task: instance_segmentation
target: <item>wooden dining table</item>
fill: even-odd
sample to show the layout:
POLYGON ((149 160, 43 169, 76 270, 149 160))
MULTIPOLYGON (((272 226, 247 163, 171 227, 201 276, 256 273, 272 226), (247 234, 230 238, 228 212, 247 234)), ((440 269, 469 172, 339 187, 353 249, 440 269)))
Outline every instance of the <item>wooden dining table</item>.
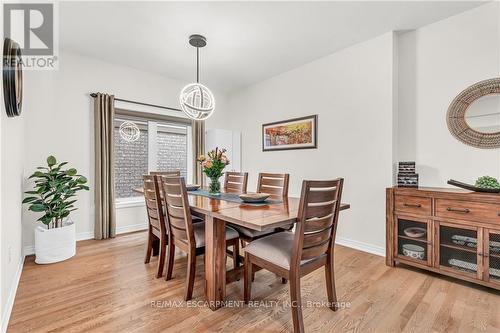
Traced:
MULTIPOLYGON (((279 202, 266 205, 257 205, 228 201, 216 198, 203 196, 188 191, 188 197, 191 210, 195 215, 202 216, 205 221, 205 295, 208 306, 214 311, 224 305, 226 297, 226 248, 225 231, 226 223, 242 226, 257 231, 261 231, 288 226, 296 222, 300 198, 290 197, 285 198, 279 202)), ((340 211, 351 208, 349 204, 341 203, 340 211)), ((144 194, 143 188, 133 190, 144 194)))

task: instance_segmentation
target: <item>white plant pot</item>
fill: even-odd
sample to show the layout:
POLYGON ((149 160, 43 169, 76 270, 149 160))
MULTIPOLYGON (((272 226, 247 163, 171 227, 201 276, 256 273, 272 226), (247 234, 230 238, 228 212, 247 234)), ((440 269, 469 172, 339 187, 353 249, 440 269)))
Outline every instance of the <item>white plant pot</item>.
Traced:
POLYGON ((39 226, 35 230, 35 252, 36 256, 35 263, 40 264, 47 264, 59 262, 73 257, 76 253, 76 239, 75 224, 72 222, 58 228, 49 229, 39 226))

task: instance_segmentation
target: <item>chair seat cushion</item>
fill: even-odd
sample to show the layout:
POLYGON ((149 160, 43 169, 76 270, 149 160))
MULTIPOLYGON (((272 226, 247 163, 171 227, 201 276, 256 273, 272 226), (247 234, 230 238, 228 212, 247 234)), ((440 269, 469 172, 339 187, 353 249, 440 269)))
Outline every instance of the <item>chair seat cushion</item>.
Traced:
POLYGON ((262 231, 253 230, 248 228, 242 227, 243 226, 232 225, 231 227, 235 229, 240 235, 243 238, 247 238, 254 239, 259 238, 274 233, 278 230, 277 229, 273 229, 262 231))
MULTIPOLYGON (((281 232, 261 238, 250 243, 244 248, 245 252, 249 253, 264 260, 272 263, 286 269, 290 269, 290 263, 293 249, 294 233, 286 231, 285 232, 281 232)), ((308 260, 302 260, 301 265, 306 263, 315 259, 310 259, 308 260)))
MULTIPOLYGON (((204 247, 205 245, 205 224, 203 223, 196 223, 194 224, 193 225, 193 230, 195 238, 197 248, 204 247)), ((228 240, 237 239, 239 235, 238 235, 237 231, 230 227, 226 226, 226 240, 228 240)))

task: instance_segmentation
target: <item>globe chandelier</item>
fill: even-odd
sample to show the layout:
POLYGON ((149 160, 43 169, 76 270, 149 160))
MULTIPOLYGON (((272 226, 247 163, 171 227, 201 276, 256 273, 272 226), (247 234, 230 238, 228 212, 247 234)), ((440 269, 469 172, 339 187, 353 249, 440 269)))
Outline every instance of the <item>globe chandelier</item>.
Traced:
POLYGON ((136 124, 132 122, 128 121, 124 121, 120 126, 119 128, 119 132, 120 136, 124 141, 128 142, 132 142, 137 141, 140 137, 140 130, 136 124))
POLYGON ((189 38, 189 44, 194 47, 196 47, 196 83, 191 83, 185 86, 182 90, 179 97, 180 106, 183 112, 190 118, 194 120, 203 120, 207 119, 212 115, 215 108, 215 99, 211 91, 204 85, 199 82, 199 49, 207 45, 205 36, 198 35, 191 35, 189 38))

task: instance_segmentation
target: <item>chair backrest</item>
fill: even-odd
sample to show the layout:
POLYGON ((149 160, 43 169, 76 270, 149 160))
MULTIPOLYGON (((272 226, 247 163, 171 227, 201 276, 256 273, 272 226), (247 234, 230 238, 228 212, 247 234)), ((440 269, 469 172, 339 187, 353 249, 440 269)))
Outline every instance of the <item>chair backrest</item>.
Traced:
POLYGON ((246 193, 247 190, 248 174, 247 172, 226 172, 225 174, 224 189, 226 191, 231 191, 235 192, 246 193))
POLYGON ((267 193, 273 195, 273 196, 286 197, 288 196, 289 176, 287 173, 283 174, 259 173, 258 183, 257 188, 257 192, 262 193, 267 193))
POLYGON ((293 253, 292 256, 292 264, 298 264, 302 260, 312 259, 324 255, 333 250, 334 245, 342 192, 343 184, 343 178, 339 178, 334 180, 316 181, 308 181, 304 180, 302 186, 301 199, 298 212, 298 220, 296 227, 293 253))
POLYGON ((159 178, 158 181, 161 185, 166 208, 166 212, 170 235, 175 244, 183 244, 189 247, 196 247, 193 229, 192 220, 185 182, 183 177, 178 177, 154 176, 159 178))
POLYGON ((152 171, 151 170, 150 175, 167 176, 175 176, 179 177, 180 176, 180 172, 179 170, 176 170, 172 171, 152 171))
POLYGON ((150 226, 158 230, 165 235, 167 234, 167 226, 165 221, 164 212, 164 208, 161 199, 160 189, 159 184, 155 181, 155 176, 149 175, 144 175, 143 178, 144 186, 143 184, 144 191, 144 195, 148 219, 150 226))

